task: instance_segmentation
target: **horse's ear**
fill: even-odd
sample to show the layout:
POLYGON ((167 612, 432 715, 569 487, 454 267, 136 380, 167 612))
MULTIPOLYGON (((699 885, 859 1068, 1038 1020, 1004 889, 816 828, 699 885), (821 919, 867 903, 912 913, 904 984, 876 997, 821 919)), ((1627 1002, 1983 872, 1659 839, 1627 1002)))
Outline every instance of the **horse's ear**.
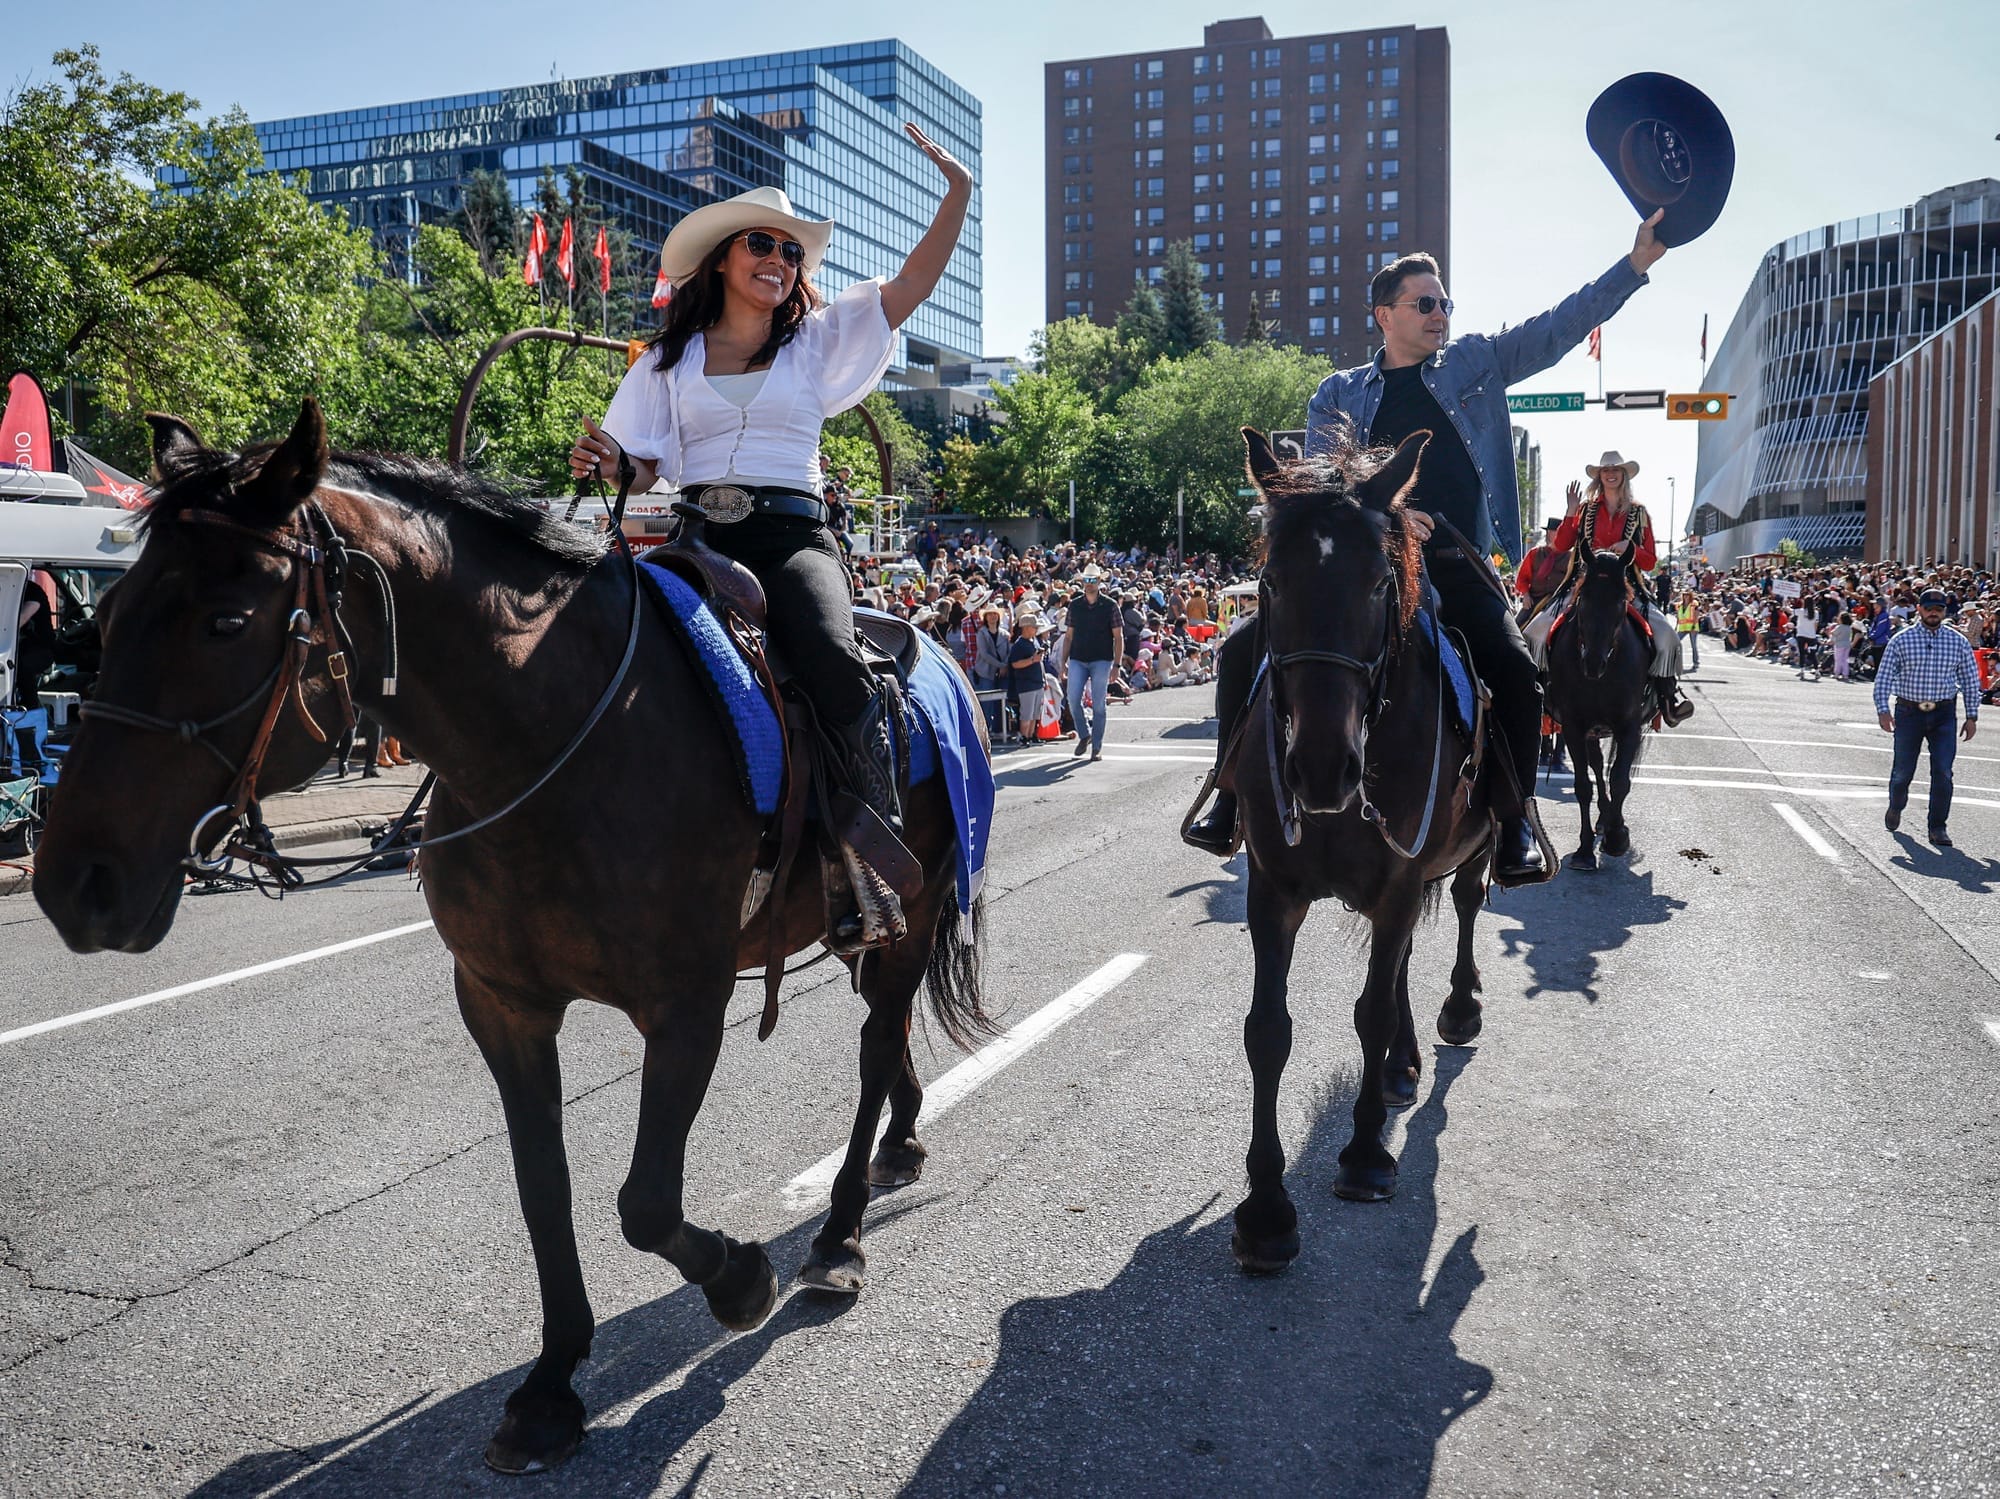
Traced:
POLYGON ((1411 434, 1403 440, 1392 457, 1355 488, 1356 497, 1365 508, 1384 513, 1404 494, 1415 480, 1422 451, 1432 436, 1428 429, 1411 434))
POLYGON ((162 480, 170 482, 187 470, 206 452, 205 444, 192 426, 180 418, 166 413, 150 412, 144 417, 152 433, 152 452, 155 469, 162 480))
POLYGON ((1265 434, 1257 429, 1246 426, 1240 429, 1247 451, 1247 473, 1260 490, 1266 488, 1280 476, 1281 466, 1265 434))
POLYGON ((275 527, 289 521, 294 512, 318 487, 329 455, 324 420, 316 399, 307 396, 290 435, 270 453, 257 477, 239 491, 245 521, 275 527))

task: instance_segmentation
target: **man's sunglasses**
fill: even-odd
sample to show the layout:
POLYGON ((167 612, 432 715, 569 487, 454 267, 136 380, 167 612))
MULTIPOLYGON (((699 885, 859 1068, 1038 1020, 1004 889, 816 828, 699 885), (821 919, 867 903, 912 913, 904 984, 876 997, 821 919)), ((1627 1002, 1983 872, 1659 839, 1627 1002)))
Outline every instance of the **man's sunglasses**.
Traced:
POLYGON ((773 235, 763 230, 754 230, 741 235, 743 242, 752 255, 761 259, 771 254, 774 249, 778 249, 785 264, 794 269, 801 267, 805 258, 805 248, 800 242, 793 240, 780 241, 773 235))
POLYGON ((1455 304, 1450 298, 1440 298, 1428 295, 1424 295, 1407 301, 1399 301, 1381 305, 1392 307, 1414 305, 1422 316, 1428 316, 1441 307, 1446 316, 1450 317, 1455 312, 1455 304))

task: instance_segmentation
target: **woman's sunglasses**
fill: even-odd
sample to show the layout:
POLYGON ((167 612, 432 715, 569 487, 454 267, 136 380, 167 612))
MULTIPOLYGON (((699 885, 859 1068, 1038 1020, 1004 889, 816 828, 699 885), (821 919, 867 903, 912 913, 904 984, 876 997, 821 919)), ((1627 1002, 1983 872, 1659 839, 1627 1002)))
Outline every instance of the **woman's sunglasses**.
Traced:
POLYGON ((752 255, 761 259, 771 254, 774 249, 778 249, 785 264, 794 269, 801 267, 805 258, 805 247, 796 240, 779 241, 774 235, 762 230, 754 230, 741 235, 743 242, 752 255))
POLYGON ((1391 307, 1407 305, 1414 305, 1422 316, 1428 316, 1441 307, 1446 316, 1450 317, 1456 308, 1454 302, 1448 298, 1439 298, 1428 294, 1413 299, 1383 304, 1391 307))

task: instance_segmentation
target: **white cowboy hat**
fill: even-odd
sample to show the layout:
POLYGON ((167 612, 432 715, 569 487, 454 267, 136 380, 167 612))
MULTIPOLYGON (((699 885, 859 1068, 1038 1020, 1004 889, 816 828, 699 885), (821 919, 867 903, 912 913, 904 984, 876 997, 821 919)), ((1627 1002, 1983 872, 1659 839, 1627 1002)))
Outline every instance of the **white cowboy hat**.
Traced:
POLYGON ((1077 576, 1079 582, 1102 582, 1106 576, 1094 562, 1085 566, 1077 576))
POLYGON ((1639 462, 1624 460, 1616 450, 1607 450, 1602 456, 1598 465, 1585 464, 1585 472, 1588 478, 1596 480, 1602 470, 1610 468, 1623 468, 1628 478, 1635 477, 1640 470, 1639 462))
POLYGON ((694 276, 704 258, 721 243, 738 233, 757 228, 781 228, 796 237, 805 250, 804 273, 814 272, 823 260, 833 227, 833 220, 815 221, 797 215, 783 189, 760 186, 723 201, 704 206, 687 215, 669 234, 661 249, 661 268, 675 286, 694 276))

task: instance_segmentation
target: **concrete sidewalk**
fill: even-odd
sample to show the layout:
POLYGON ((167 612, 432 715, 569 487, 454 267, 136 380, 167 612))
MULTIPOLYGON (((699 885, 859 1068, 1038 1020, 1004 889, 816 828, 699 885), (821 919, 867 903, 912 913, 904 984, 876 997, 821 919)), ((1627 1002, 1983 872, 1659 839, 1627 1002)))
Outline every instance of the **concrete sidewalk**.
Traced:
MULTIPOLYGON (((292 849, 361 838, 363 824, 386 822, 401 813, 423 778, 424 766, 384 767, 377 777, 365 779, 356 771, 336 779, 331 764, 301 790, 277 795, 264 802, 263 812, 278 849, 292 849)), ((28 891, 32 885, 32 855, 0 862, 0 897, 28 891)))

